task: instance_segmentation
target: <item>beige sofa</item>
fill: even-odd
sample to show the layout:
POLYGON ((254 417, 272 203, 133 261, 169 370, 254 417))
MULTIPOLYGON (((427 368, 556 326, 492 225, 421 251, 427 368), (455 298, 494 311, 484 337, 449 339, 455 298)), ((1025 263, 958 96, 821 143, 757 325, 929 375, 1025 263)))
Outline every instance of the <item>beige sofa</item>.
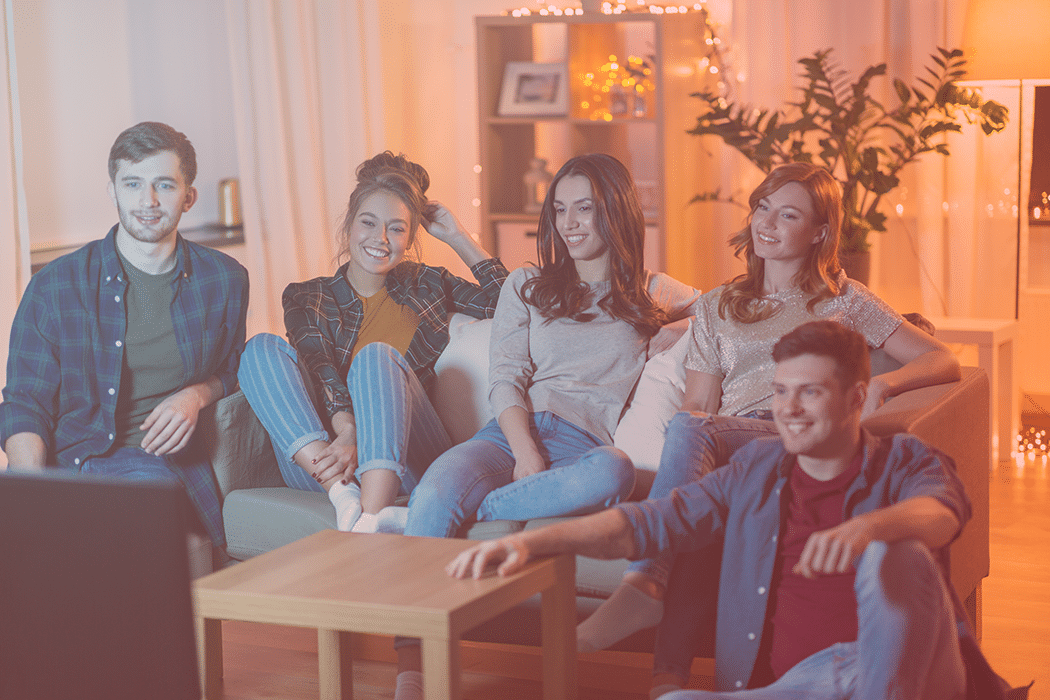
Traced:
MULTIPOLYGON (((285 488, 267 434, 239 392, 218 402, 213 416, 201 422, 213 450, 212 461, 224 501, 223 512, 230 556, 242 560, 335 525, 334 511, 326 496, 285 488)), ((974 517, 952 549, 952 581, 979 631, 980 586, 989 569, 988 518, 988 478, 990 463, 988 376, 977 368, 964 368, 961 381, 907 392, 889 401, 864 423, 875 433, 910 432, 953 456, 973 504, 974 517)), ((490 418, 486 395, 488 323, 454 318, 450 344, 439 360, 432 399, 455 442, 467 439, 490 418)), ((663 431, 681 400, 683 378, 681 368, 687 339, 683 337, 674 348, 649 360, 630 407, 614 437, 639 467, 638 497, 647 492, 663 441, 663 431)), ((616 587, 627 563, 623 560, 608 562, 579 557, 577 569, 578 611, 582 618, 616 587)), ((476 631, 475 640, 535 644, 539 638, 534 611, 526 606, 476 631)), ((486 539, 543 523, 500 522, 472 524, 462 534, 473 539, 486 539)), ((653 639, 650 632, 634 635, 614 649, 651 652, 653 639)), ((873 360, 877 371, 881 359, 877 353, 873 360)))

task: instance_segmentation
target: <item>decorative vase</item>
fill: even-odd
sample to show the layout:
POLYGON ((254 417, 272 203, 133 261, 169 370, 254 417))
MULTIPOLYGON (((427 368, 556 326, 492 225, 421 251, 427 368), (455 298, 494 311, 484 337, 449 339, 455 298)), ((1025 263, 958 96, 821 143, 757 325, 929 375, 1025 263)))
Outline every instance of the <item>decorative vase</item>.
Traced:
POLYGON ((531 159, 529 168, 523 176, 523 181, 525 190, 524 211, 528 213, 539 213, 546 197, 548 188, 554 176, 546 168, 547 163, 546 159, 536 157, 531 159))
POLYGON ((839 257, 840 263, 849 278, 867 286, 869 284, 870 270, 870 261, 871 255, 870 251, 849 253, 840 252, 839 257))

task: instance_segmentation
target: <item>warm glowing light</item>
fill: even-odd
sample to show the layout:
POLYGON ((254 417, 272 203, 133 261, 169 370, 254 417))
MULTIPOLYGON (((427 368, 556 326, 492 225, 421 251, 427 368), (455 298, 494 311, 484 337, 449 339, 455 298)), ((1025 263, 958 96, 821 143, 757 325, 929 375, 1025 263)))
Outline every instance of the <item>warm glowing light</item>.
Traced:
POLYGON ((480 164, 476 164, 473 168, 474 172, 480 174, 482 171, 482 167, 480 164))
POLYGON ((903 204, 898 203, 895 208, 895 210, 898 216, 899 216, 903 215, 904 209, 903 204))
POLYGON ((481 200, 478 198, 473 198, 471 204, 476 208, 480 207, 481 205, 481 200))

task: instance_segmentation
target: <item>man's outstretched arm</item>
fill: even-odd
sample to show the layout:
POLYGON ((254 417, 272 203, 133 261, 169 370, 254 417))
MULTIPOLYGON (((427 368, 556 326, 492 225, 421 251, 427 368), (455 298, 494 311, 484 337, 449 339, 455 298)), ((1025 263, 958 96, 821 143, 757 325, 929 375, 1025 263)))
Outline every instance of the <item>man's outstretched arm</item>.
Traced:
POLYGON ((634 537, 630 522, 620 509, 613 508, 587 517, 558 523, 539 529, 522 532, 499 539, 484 542, 461 553, 445 569, 449 575, 458 578, 481 578, 488 568, 496 564, 499 576, 508 576, 518 571, 533 558, 566 553, 583 555, 599 559, 631 558, 635 554, 634 537))

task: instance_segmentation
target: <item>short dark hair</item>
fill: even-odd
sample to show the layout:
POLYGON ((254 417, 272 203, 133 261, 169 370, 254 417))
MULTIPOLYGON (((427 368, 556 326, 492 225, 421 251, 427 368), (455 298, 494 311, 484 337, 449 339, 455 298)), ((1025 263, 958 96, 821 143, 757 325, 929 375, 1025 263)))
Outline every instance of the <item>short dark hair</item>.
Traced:
POLYGON ((114 182, 119 166, 119 161, 124 160, 133 163, 137 163, 159 152, 166 151, 173 151, 179 159, 181 171, 188 186, 192 185, 197 173, 197 167, 195 150, 192 144, 184 134, 163 123, 157 122, 142 122, 125 130, 117 137, 110 150, 108 168, 110 180, 114 182))
POLYGON ((785 334, 774 346, 772 354, 775 362, 779 362, 808 354, 832 358, 836 365, 836 375, 845 389, 859 381, 867 383, 871 375, 869 350, 865 339, 861 334, 833 321, 820 320, 806 323, 785 334))

